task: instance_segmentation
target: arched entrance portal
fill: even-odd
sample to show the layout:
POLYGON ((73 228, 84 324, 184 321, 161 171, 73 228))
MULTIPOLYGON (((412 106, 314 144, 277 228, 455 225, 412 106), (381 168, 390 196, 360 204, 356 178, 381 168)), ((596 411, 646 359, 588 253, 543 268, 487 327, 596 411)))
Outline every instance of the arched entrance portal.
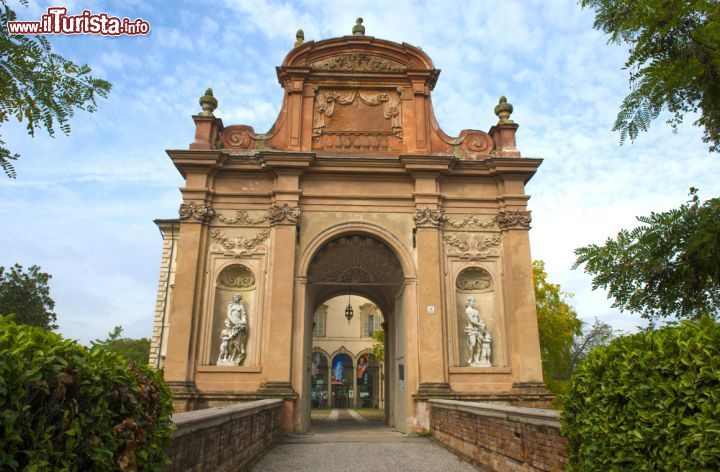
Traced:
MULTIPOLYGON (((376 305, 382 313, 385 344, 384 363, 384 391, 381 395, 375 394, 372 398, 383 398, 386 419, 390 425, 403 432, 407 431, 407 392, 405 374, 407 369, 406 306, 405 274, 401 263, 394 251, 377 236, 354 232, 336 235, 324 243, 314 254, 307 270, 306 320, 310 319, 325 302, 340 296, 348 297, 351 293, 358 297, 363 297, 376 305)), ((328 359, 330 370, 335 362, 354 371, 355 377, 358 364, 367 363, 369 376, 364 376, 353 392, 353 401, 342 396, 330 400, 334 406, 355 405, 362 398, 370 398, 370 390, 377 385, 377 359, 365 351, 355 356, 364 360, 359 361, 341 353, 328 359)), ((310 423, 310 409, 312 401, 312 375, 305 375, 304 390, 310 394, 300 396, 301 430, 307 431, 310 423)), ((312 348, 312 329, 306 330, 305 349, 309 353, 312 348)), ((325 315, 344 317, 344 311, 325 315)), ((364 316, 359 310, 354 312, 354 316, 364 316)), ((312 367, 303 369, 305 374, 312 371, 312 367)))

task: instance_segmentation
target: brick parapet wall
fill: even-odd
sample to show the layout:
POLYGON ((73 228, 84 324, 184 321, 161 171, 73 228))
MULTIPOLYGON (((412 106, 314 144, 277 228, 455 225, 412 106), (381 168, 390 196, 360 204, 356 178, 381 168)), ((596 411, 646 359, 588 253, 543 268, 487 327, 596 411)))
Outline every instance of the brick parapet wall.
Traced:
POLYGON ((267 449, 282 435, 281 422, 283 401, 279 399, 266 399, 223 407, 173 414, 173 421, 177 428, 173 435, 173 445, 169 455, 172 462, 165 471, 211 471, 216 472, 246 470, 253 461, 267 449))
POLYGON ((503 405, 446 400, 430 400, 430 428, 433 439, 455 452, 463 456, 482 471, 563 471, 566 463, 566 441, 560 434, 559 412, 552 410, 507 406, 503 405))

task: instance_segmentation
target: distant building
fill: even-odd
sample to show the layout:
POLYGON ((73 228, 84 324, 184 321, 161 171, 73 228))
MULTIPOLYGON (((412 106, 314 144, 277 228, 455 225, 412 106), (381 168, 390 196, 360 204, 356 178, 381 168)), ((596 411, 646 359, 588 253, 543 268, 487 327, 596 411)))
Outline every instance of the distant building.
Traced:
POLYGON ((382 331, 382 315, 378 307, 366 298, 355 296, 340 296, 331 299, 321 305, 316 311, 313 318, 313 347, 312 352, 311 401, 312 407, 351 407, 384 408, 383 365, 372 352, 373 345, 378 344, 373 338, 373 331, 382 331), (349 303, 355 315, 348 323, 344 314, 349 303))

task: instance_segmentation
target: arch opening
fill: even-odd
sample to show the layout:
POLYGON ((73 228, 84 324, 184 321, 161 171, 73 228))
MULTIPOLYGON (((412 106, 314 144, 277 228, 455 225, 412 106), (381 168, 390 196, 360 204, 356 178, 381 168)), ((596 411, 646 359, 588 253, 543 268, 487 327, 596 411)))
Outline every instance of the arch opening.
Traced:
POLYGON ((403 372, 406 357, 405 312, 404 291, 406 275, 400 260, 390 245, 377 236, 356 232, 347 232, 328 239, 316 248, 307 266, 306 320, 311 320, 305 346, 313 357, 310 375, 304 383, 310 395, 303 395, 301 405, 301 430, 308 431, 310 424, 311 408, 345 408, 383 410, 371 412, 376 418, 382 416, 388 424, 403 432, 407 430, 407 397, 403 379, 396 379, 396 372, 403 372), (345 318, 349 309, 354 314, 349 321, 345 318), (328 353, 323 362, 321 353, 328 353))

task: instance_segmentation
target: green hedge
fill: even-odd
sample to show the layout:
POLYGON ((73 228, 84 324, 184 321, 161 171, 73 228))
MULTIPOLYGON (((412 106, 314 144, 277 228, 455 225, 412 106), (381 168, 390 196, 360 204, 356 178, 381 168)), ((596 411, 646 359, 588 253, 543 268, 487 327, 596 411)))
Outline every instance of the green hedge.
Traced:
POLYGON ((592 351, 570 380, 564 401, 565 409, 562 416, 562 431, 568 442, 568 471, 597 471, 620 470, 645 471, 687 471, 720 470, 720 324, 706 317, 698 322, 681 322, 677 326, 660 328, 616 339, 607 346, 592 351))
POLYGON ((89 349, 39 328, 14 324, 9 318, 0 316, 0 419, 3 429, 0 451, 0 470, 160 470, 167 461, 166 451, 171 441, 171 396, 160 375, 146 367, 134 365, 118 355, 107 352, 98 346, 89 349))

